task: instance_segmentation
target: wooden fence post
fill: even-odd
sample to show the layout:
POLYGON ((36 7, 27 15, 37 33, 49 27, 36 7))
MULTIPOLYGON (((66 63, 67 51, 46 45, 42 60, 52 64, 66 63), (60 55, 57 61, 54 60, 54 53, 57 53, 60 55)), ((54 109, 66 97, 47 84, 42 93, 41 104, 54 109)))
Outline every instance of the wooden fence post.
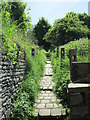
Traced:
POLYGON ((72 62, 77 62, 77 58, 76 51, 74 48, 71 48, 69 51, 69 55, 70 65, 71 67, 72 62))
POLYGON ((61 48, 61 60, 65 58, 65 48, 61 48))
POLYGON ((57 47, 57 57, 59 57, 59 47, 57 47))
POLYGON ((35 50, 36 49, 32 48, 32 56, 35 56, 35 50))

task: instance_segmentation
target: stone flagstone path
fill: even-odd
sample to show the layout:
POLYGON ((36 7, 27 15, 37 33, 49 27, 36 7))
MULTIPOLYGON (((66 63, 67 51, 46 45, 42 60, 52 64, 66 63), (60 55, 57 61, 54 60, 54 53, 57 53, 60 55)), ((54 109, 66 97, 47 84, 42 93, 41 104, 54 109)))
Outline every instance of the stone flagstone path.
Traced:
POLYGON ((38 93, 38 97, 34 105, 35 113, 35 117, 39 120, 45 120, 43 119, 48 120, 46 119, 51 120, 57 120, 57 119, 59 120, 60 116, 64 116, 65 114, 65 110, 64 112, 63 107, 60 103, 60 101, 57 97, 52 90, 54 83, 52 80, 52 73, 53 75, 52 69, 51 62, 48 58, 46 61, 45 71, 43 77, 41 81, 41 90, 39 94, 38 93))

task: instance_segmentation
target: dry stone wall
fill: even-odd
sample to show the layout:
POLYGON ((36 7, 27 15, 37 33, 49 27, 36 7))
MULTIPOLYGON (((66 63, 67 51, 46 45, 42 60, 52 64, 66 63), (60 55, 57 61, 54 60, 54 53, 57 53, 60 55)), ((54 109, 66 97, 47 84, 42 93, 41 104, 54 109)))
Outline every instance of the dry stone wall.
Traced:
POLYGON ((69 84, 68 88, 69 92, 68 90, 69 96, 69 100, 68 98, 69 102, 69 106, 71 110, 71 120, 90 120, 90 84, 86 84, 82 83, 83 84, 79 83, 73 83, 69 84))
POLYGON ((70 64, 70 68, 71 78, 72 84, 71 82, 68 86, 68 100, 69 106, 71 110, 71 120, 90 120, 90 62, 77 62, 76 50, 75 49, 71 49, 69 52, 70 64), (72 58, 73 55, 74 61, 72 58))
POLYGON ((16 94, 20 91, 20 87, 22 83, 23 76, 25 72, 26 62, 26 55, 25 51, 22 51, 23 54, 19 57, 17 59, 17 64, 15 65, 14 66, 12 60, 9 61, 7 60, 4 61, 4 55, 2 55, 1 51, 0 54, 0 120, 4 120, 9 119, 10 110, 12 107, 12 102, 14 98, 15 100, 16 94))

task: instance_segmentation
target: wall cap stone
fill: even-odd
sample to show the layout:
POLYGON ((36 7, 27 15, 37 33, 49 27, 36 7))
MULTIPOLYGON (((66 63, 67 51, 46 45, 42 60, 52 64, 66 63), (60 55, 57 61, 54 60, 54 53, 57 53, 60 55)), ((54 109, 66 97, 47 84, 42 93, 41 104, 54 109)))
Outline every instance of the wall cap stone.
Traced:
POLYGON ((90 84, 85 84, 81 83, 83 84, 79 83, 70 83, 68 86, 68 91, 71 92, 86 92, 90 91, 90 84))
POLYGON ((79 83, 70 83, 68 87, 69 88, 80 88, 87 87, 85 88, 90 87, 90 84, 85 84, 81 83, 83 84, 79 83))

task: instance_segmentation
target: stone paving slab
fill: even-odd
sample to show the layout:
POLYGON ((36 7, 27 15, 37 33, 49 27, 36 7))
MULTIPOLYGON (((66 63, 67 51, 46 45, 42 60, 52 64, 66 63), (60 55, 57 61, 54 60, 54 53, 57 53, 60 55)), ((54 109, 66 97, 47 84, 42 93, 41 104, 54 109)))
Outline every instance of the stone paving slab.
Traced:
POLYGON ((62 104, 60 104, 60 100, 56 98, 58 97, 52 92, 54 91, 40 91, 40 93, 38 93, 38 97, 34 105, 35 113, 35 117, 36 115, 39 116, 37 115, 42 116, 60 116, 61 114, 65 114, 65 110, 64 112, 62 104))
POLYGON ((51 61, 47 60, 46 63, 47 64, 51 64, 51 61))
POLYGON ((60 99, 58 99, 56 95, 52 90, 54 83, 52 80, 52 74, 53 74, 52 70, 51 61, 47 60, 46 63, 44 76, 42 78, 40 86, 41 84, 41 90, 38 94, 38 97, 34 105, 35 113, 34 112, 35 116, 39 116, 44 117, 42 116, 46 117, 49 116, 47 117, 53 116, 51 117, 56 116, 54 117, 58 116, 57 117, 61 115, 65 115, 65 110, 63 108, 62 104, 60 104, 60 99))
POLYGON ((52 68, 51 64, 46 64, 45 68, 52 68))
POLYGON ((52 77, 50 76, 44 76, 41 81, 41 89, 46 90, 47 89, 48 90, 52 90, 54 83, 52 80, 52 77))
POLYGON ((50 109, 40 109, 39 112, 39 116, 50 116, 50 109))
POLYGON ((44 76, 52 76, 53 75, 52 68, 50 68, 46 67, 45 69, 44 76))

